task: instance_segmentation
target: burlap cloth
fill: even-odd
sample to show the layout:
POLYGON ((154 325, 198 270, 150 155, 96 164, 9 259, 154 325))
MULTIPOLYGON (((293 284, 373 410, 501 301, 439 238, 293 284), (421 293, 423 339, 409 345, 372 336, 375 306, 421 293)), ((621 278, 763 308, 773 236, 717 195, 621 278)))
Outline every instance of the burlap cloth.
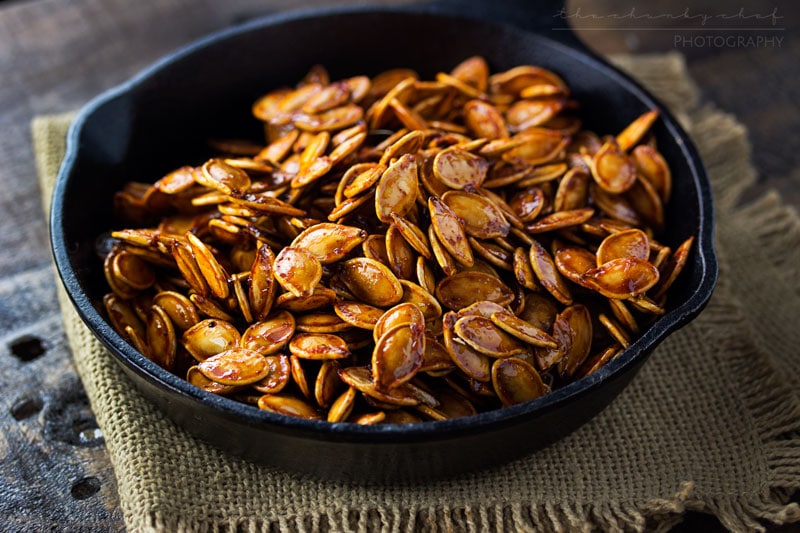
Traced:
MULTIPOLYGON (((711 177, 716 198, 720 280, 712 300, 700 317, 662 343, 622 395, 593 421, 560 442, 507 466, 450 480, 412 486, 371 487, 305 479, 246 462, 207 445, 178 428, 137 393, 109 355, 79 319, 62 291, 60 296, 66 330, 77 367, 104 435, 117 477, 122 509, 130 531, 306 530, 521 530, 666 529, 678 522, 686 509, 713 513, 731 530, 756 530, 765 522, 784 523, 800 520, 800 506, 787 500, 800 485, 800 412, 797 392, 800 356, 800 220, 772 193, 756 200, 742 196, 754 179, 745 129, 733 118, 700 103, 681 56, 673 55, 614 58, 675 111, 696 141, 711 177)), ((37 118, 32 131, 46 205, 61 158, 69 116, 37 118)))

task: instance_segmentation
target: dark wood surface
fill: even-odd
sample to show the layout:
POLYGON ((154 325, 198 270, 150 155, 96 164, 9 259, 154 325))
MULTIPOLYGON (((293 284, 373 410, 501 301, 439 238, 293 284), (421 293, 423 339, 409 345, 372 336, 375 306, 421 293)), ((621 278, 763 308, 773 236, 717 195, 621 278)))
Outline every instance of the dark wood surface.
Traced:
MULTIPOLYGON (((124 0, 15 0, 0 2, 0 267, 0 447, 0 531, 100 531, 124 529, 112 467, 100 433, 73 366, 60 324, 45 221, 41 210, 28 124, 33 116, 76 109, 98 93, 122 81, 162 55, 209 32, 273 11, 324 3, 320 0, 302 2, 243 0, 154 0, 142 3, 124 0)), ((675 32, 652 30, 656 22, 613 17, 573 20, 582 38, 602 53, 680 51, 688 56, 690 70, 706 98, 740 118, 750 130, 754 162, 760 179, 752 194, 775 187, 791 205, 800 206, 800 136, 795 135, 800 97, 797 81, 799 49, 793 29, 800 17, 797 3, 745 2, 746 13, 767 14, 776 9, 785 30, 772 32, 784 38, 780 47, 675 46, 675 32)), ((621 14, 630 10, 630 4, 622 0, 584 1, 569 1, 567 13, 621 14)), ((690 3, 698 13, 737 12, 720 0, 690 3)), ((693 515, 681 529, 719 527, 715 520, 693 515)), ((655 0, 638 12, 670 12, 670 2, 655 0)))

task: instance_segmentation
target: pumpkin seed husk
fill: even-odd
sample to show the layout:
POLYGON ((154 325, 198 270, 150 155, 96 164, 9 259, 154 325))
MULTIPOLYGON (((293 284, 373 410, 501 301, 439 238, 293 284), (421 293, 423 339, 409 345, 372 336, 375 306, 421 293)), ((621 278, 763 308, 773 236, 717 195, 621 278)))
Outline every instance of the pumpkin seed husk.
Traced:
POLYGON ((201 362, 197 366, 198 370, 207 378, 223 385, 248 385, 261 380, 269 373, 270 369, 267 359, 257 352, 239 347, 234 347, 211 357, 201 362))
POLYGON ((312 406, 301 399, 290 396, 274 394, 264 394, 258 401, 258 405, 259 409, 290 416, 313 420, 321 420, 322 418, 318 411, 312 406))
POLYGON ((505 359, 497 359, 492 366, 492 384, 503 405, 508 406, 535 399, 549 392, 549 388, 543 382, 535 368, 525 361, 515 357, 510 357, 505 359))
POLYGON ((332 334, 310 333, 299 333, 294 335, 289 343, 289 350, 291 354, 301 359, 319 360, 340 359, 346 358, 350 356, 350 352, 344 340, 337 336, 332 334))

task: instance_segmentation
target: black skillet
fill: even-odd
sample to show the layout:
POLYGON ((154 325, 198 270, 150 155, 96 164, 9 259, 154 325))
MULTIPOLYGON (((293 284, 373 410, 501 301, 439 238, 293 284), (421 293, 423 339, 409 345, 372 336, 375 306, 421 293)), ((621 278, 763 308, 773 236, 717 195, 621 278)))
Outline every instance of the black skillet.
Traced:
POLYGON ((634 82, 585 48, 567 29, 559 2, 496 1, 489 3, 441 3, 399 8, 365 7, 327 9, 267 17, 205 38, 163 59, 128 82, 98 97, 84 108, 69 131, 67 155, 57 181, 51 212, 52 246, 59 272, 77 311, 140 391, 176 423, 222 449, 284 469, 364 482, 410 480, 447 475, 505 462, 560 439, 596 415, 626 386, 660 340, 695 317, 710 297, 718 271, 713 246, 712 197, 703 166, 691 141, 665 108, 634 82), (190 161, 200 162, 208 155, 198 151, 208 137, 258 135, 260 127, 249 115, 250 102, 272 88, 294 83, 312 64, 325 64, 334 79, 362 73, 373 74, 394 67, 413 67, 427 80, 474 54, 485 56, 494 72, 522 64, 542 65, 563 76, 581 106, 585 126, 602 134, 617 132, 645 110, 658 108, 662 116, 653 129, 660 149, 673 169, 674 196, 667 210, 668 229, 661 241, 674 247, 690 235, 698 236, 690 261, 671 297, 669 310, 625 352, 598 372, 532 402, 463 419, 408 426, 331 424, 280 416, 201 391, 153 364, 128 345, 103 319, 101 297, 107 290, 94 248, 97 235, 113 226, 112 195, 127 180, 157 177, 190 161))

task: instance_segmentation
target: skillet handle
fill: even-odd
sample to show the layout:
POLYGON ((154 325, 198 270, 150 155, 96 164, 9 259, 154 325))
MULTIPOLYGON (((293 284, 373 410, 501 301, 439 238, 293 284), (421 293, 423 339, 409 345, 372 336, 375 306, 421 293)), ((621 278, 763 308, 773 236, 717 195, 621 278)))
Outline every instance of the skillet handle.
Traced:
POLYGON ((460 0, 434 0, 424 5, 425 10, 437 13, 460 16, 487 21, 491 21, 514 26, 524 30, 542 34, 566 44, 588 50, 586 46, 576 36, 568 24, 569 12, 566 7, 566 0, 498 0, 484 1, 472 0, 468 1, 460 0))

